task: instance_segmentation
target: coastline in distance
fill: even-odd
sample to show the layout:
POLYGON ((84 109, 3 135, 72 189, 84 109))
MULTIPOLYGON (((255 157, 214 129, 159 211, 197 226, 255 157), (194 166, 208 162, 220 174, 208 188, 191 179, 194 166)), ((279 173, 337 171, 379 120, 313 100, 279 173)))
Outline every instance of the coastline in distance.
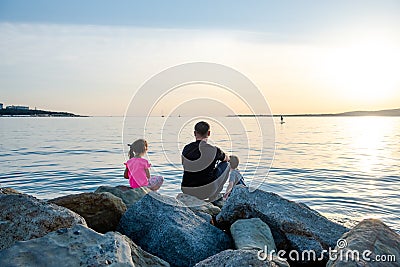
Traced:
POLYGON ((345 116, 400 116, 400 108, 396 109, 392 109, 373 111, 353 111, 340 113, 324 114, 276 114, 272 115, 254 114, 246 114, 228 115, 228 117, 268 117, 272 116, 275 117, 279 117, 282 115, 286 117, 324 117, 345 116))

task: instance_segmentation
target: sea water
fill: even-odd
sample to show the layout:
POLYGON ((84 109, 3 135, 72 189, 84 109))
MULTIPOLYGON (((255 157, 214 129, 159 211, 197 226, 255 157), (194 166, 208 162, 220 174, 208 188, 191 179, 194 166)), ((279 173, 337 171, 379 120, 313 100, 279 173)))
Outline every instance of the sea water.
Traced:
MULTIPOLYGON (((244 133, 234 130, 228 133, 223 125, 237 125, 238 118, 220 117, 211 121, 211 141, 225 151, 238 155, 241 161, 239 168, 246 180, 261 179, 260 189, 273 192, 291 200, 302 202, 326 216, 349 226, 365 218, 380 218, 396 231, 400 231, 400 117, 286 117, 284 125, 276 118, 273 135, 274 149, 273 153, 264 147, 266 159, 260 160, 256 155, 262 155, 259 141, 249 145, 249 139, 257 130, 257 123, 252 123, 256 118, 240 118, 245 122, 244 133)), ((153 118, 146 126, 135 124, 135 118, 125 120, 121 117, 40 118, 28 117, 1 117, 0 122, 0 184, 43 199, 47 199, 70 194, 93 191, 101 185, 115 186, 121 184, 130 185, 123 175, 127 149, 127 142, 145 136, 149 143, 148 158, 152 164, 151 173, 165 176, 165 182, 159 193, 174 196, 180 192, 182 169, 180 162, 180 152, 186 143, 193 141, 193 119, 185 117, 166 118, 153 118)), ((256 135, 254 139, 272 137, 256 135)), ((262 124, 266 118, 258 118, 262 124)))

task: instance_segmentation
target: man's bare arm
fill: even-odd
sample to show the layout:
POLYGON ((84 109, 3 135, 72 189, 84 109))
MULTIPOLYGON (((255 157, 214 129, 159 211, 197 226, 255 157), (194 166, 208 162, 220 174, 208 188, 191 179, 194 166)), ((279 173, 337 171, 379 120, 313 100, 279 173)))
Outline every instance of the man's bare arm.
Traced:
POLYGON ((224 162, 225 160, 225 162, 229 162, 230 158, 226 153, 225 156, 224 162))

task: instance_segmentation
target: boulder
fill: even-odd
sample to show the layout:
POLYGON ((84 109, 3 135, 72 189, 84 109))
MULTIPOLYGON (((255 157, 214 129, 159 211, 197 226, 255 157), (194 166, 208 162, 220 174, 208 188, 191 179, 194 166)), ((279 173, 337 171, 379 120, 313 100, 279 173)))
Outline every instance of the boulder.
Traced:
POLYGON ((364 219, 350 231, 342 236, 335 248, 337 251, 337 257, 332 257, 326 267, 352 267, 363 266, 370 267, 377 266, 398 267, 400 262, 400 235, 391 229, 378 219, 364 219))
POLYGON ((232 241, 228 235, 221 230, 213 226, 206 220, 198 216, 181 202, 173 198, 161 195, 155 192, 151 192, 130 207, 121 219, 120 223, 117 230, 126 235, 145 250, 163 259, 168 262, 173 266, 192 266, 196 263, 206 258, 219 252, 232 247, 232 241))
POLYGON ((289 264, 284 260, 273 257, 270 259, 261 254, 256 250, 243 250, 227 250, 223 251, 204 260, 196 264, 195 267, 213 267, 217 266, 232 267, 242 266, 261 267, 289 267, 289 264))
POLYGON ((115 187, 105 186, 100 186, 100 187, 96 189, 95 193, 109 192, 110 193, 122 199, 122 200, 128 208, 129 207, 151 191, 151 190, 145 187, 137 188, 134 189, 130 187, 122 185, 119 185, 115 187))
MULTIPOLYGON (((248 188, 240 187, 235 187, 216 219, 220 225, 227 227, 239 219, 248 218, 259 218, 269 226, 273 235, 278 250, 295 250, 301 254, 302 252, 299 248, 307 247, 312 243, 314 248, 319 248, 316 255, 321 255, 323 249, 334 248, 338 239, 349 229, 331 221, 305 205, 294 202, 283 198, 276 194, 259 190, 250 192, 248 188)), ((328 259, 327 254, 319 264, 324 265, 328 259)), ((306 264, 314 265, 317 264, 307 261, 306 264)))
POLYGON ((12 194, 23 194, 18 191, 12 188, 4 187, 5 188, 0 188, 0 194, 7 194, 5 195, 12 194))
POLYGON ((44 236, 48 233, 56 230, 62 228, 70 227, 79 224, 87 225, 83 217, 68 209, 37 199, 32 196, 21 194, 12 194, 8 195, 4 194, 0 194, 0 250, 12 246, 16 241, 23 240, 28 240, 44 236))
POLYGON ((193 211, 196 213, 199 212, 206 213, 212 216, 215 216, 222 210, 218 207, 213 205, 212 203, 201 200, 193 196, 182 193, 179 193, 176 198, 183 203, 193 211))
POLYGON ((230 229, 235 245, 236 249, 256 249, 260 250, 277 251, 273 237, 270 229, 267 224, 258 218, 254 218, 250 219, 240 219, 235 222, 231 225, 230 229))
POLYGON ((194 212, 196 215, 202 218, 210 223, 214 225, 213 217, 210 214, 202 212, 194 212))
POLYGON ((30 266, 34 267, 51 266, 65 267, 70 266, 170 266, 166 262, 144 251, 125 236, 115 232, 109 232, 105 234, 100 234, 88 228, 81 225, 77 225, 72 228, 64 228, 50 233, 40 238, 22 242, 18 242, 10 248, 0 251, 0 266, 30 266))
POLYGON ((49 200, 49 202, 69 209, 79 214, 85 219, 88 226, 94 230, 101 233, 105 233, 109 231, 115 231, 120 219, 125 212, 127 208, 120 198, 110 193, 106 192, 104 193, 84 193, 65 196, 49 200))
POLYGON ((221 209, 223 206, 225 202, 225 200, 223 198, 223 194, 221 193, 217 196, 216 200, 212 201, 211 203, 215 206, 219 207, 221 209))

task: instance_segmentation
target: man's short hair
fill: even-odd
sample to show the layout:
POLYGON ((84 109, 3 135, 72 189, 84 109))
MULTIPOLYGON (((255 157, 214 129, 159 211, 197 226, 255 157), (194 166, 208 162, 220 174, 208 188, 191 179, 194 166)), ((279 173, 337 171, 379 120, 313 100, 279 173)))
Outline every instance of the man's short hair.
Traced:
POLYGON ((195 132, 202 136, 206 136, 210 128, 210 126, 207 122, 203 121, 199 121, 201 122, 196 123, 195 128, 194 127, 195 132))

